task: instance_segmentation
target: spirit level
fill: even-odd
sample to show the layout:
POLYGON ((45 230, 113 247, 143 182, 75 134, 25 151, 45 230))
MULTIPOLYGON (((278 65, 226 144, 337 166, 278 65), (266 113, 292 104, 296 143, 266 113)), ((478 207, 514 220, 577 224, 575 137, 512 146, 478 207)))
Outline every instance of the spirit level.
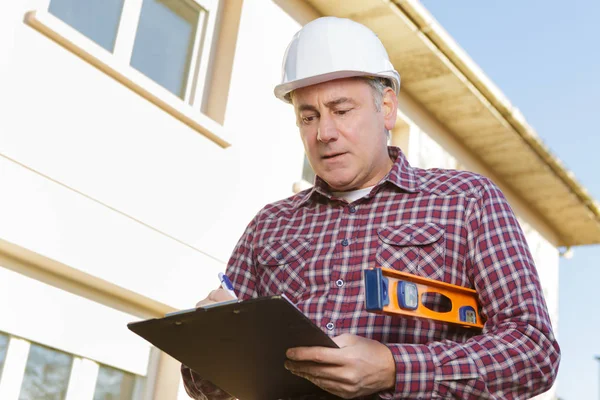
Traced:
POLYGON ((477 294, 475 290, 434 280, 387 268, 371 268, 364 271, 364 279, 367 311, 392 315, 402 315, 435 320, 455 324, 468 328, 477 328, 481 329, 483 325, 477 301, 477 294), (427 295, 438 299, 445 298, 447 305, 442 311, 435 310, 429 302, 423 300, 427 295))

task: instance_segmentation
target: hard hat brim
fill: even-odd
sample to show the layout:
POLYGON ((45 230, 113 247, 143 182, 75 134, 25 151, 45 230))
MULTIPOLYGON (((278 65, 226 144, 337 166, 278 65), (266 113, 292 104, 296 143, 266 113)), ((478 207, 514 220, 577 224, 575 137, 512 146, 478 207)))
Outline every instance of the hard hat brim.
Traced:
POLYGON ((379 77, 387 79, 390 81, 395 92, 398 96, 400 85, 400 78, 398 73, 395 70, 378 73, 373 73, 362 71, 337 71, 329 73, 317 75, 295 80, 278 85, 274 89, 274 93, 277 98, 288 103, 291 103, 290 93, 294 90, 338 79, 354 77, 379 77))

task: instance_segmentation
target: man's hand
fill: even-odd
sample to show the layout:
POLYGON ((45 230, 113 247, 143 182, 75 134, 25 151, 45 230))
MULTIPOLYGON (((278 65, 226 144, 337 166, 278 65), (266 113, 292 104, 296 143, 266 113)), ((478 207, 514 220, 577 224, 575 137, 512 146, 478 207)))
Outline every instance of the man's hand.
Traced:
POLYGON ((234 299, 225 289, 220 288, 210 292, 208 296, 204 299, 198 302, 196 305, 197 308, 203 306, 216 303, 228 301, 234 299))
POLYGON ((336 349, 321 347, 300 347, 288 349, 286 354, 289 360, 285 362, 285 367, 293 373, 309 380, 326 391, 346 399, 362 396, 394 388, 395 382, 395 363, 391 352, 388 347, 376 341, 349 334, 343 334, 333 339, 341 349, 336 349))

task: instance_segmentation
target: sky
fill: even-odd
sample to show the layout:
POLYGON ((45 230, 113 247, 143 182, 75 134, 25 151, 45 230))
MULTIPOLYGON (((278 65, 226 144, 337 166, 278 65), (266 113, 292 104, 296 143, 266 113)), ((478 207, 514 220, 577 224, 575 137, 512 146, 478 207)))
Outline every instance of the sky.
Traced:
MULTIPOLYGON (((559 157, 596 200, 600 198, 600 73, 600 0, 573 0, 569 2, 554 0, 420 0, 454 39, 484 71, 526 118, 553 153, 559 157)), ((564 400, 599 399, 600 363, 593 358, 600 355, 600 245, 575 247, 572 259, 561 258, 559 269, 559 311, 558 338, 562 353, 557 385, 558 396, 564 400)))

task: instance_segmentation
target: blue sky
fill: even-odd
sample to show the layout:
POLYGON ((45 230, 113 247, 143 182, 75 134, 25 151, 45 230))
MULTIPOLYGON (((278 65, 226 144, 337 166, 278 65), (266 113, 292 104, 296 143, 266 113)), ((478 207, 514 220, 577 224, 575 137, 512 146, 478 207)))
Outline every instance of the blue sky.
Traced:
MULTIPOLYGON (((597 200, 600 196, 600 55, 600 0, 576 0, 569 2, 554 0, 457 1, 441 0, 421 0, 425 6, 458 43, 522 112, 544 141, 597 200)), ((600 365, 593 357, 600 354, 600 280, 600 245, 575 248, 573 259, 560 259, 560 305, 558 334, 562 352, 562 358, 558 379, 558 396, 564 400, 599 399, 600 365)))

